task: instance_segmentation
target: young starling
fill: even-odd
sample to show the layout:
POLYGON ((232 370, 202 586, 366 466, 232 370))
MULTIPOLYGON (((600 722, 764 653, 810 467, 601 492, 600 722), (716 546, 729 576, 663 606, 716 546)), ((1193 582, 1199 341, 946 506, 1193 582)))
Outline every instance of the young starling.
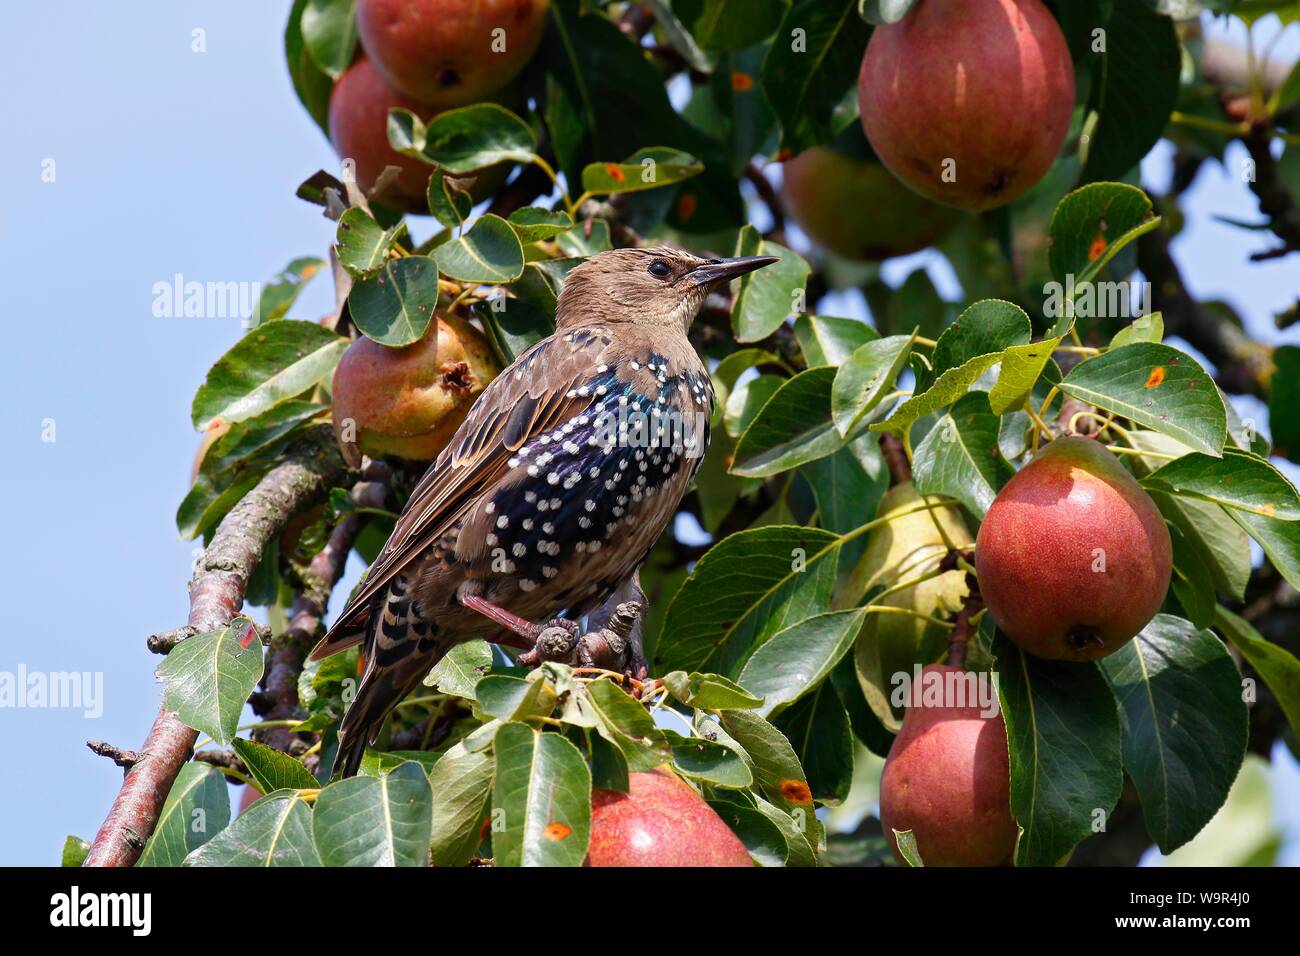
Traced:
POLYGON ((317 660, 362 642, 365 668, 357 693, 340 726, 337 767, 351 777, 390 710, 415 688, 453 644, 477 638, 512 643, 510 628, 567 614, 573 620, 598 607, 635 572, 678 508, 704 453, 715 399, 709 374, 687 339, 688 330, 709 292, 734 278, 778 260, 772 257, 705 259, 668 246, 649 249, 620 249, 597 254, 568 274, 557 304, 555 333, 528 349, 484 390, 455 436, 421 479, 366 578, 310 657, 317 660))

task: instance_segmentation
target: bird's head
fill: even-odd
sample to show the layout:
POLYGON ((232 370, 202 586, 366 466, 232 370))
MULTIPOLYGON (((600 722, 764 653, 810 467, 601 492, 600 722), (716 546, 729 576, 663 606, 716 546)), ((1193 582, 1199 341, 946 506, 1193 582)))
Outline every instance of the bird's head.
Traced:
POLYGON ((710 292, 732 279, 777 261, 778 257, 760 256, 723 259, 706 259, 669 246, 650 248, 624 248, 598 253, 567 274, 557 305, 557 328, 561 330, 595 322, 611 323, 626 322, 654 325, 686 332, 710 292))

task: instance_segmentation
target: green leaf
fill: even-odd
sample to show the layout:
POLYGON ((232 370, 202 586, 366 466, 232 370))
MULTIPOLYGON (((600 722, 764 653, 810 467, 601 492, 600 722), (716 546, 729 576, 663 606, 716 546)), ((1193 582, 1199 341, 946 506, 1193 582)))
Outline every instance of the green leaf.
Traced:
POLYGON ((450 278, 462 281, 495 284, 512 282, 523 274, 524 254, 519 238, 506 220, 492 214, 484 214, 470 228, 467 233, 437 248, 433 254, 439 270, 450 278))
POLYGON ((417 763, 409 762, 382 776, 357 776, 332 783, 321 790, 317 798, 312 824, 314 841, 323 864, 327 866, 400 866, 417 867, 427 865, 431 831, 431 786, 423 770, 417 763))
POLYGON ((503 674, 489 674, 478 681, 475 691, 479 706, 483 713, 501 720, 524 720, 530 717, 549 715, 555 705, 557 696, 554 687, 550 685, 542 671, 537 670, 530 673, 526 679, 503 674))
POLYGON ((284 36, 285 57, 295 94, 322 131, 328 135, 328 108, 333 85, 332 78, 317 65, 306 48, 301 27, 301 22, 308 0, 295 0, 287 21, 284 36))
POLYGON ((835 425, 841 436, 848 436, 881 401, 889 390, 894 387, 901 372, 906 368, 916 337, 914 332, 911 336, 897 335, 870 341, 858 348, 839 368, 835 375, 831 395, 831 407, 835 425))
POLYGON ((348 299, 349 312, 356 325, 365 335, 378 343, 392 347, 400 347, 414 343, 423 337, 434 318, 438 297, 438 268, 432 259, 422 256, 408 256, 386 261, 378 274, 355 282, 348 299))
POLYGON ((503 366, 511 364, 530 347, 554 331, 554 318, 541 307, 529 300, 510 296, 496 296, 486 301, 476 302, 471 308, 472 313, 479 318, 503 366))
POLYGON ((700 174, 705 168, 696 158, 682 151, 666 147, 648 147, 638 151, 622 163, 589 163, 582 172, 583 191, 598 195, 618 194, 657 188, 677 183, 700 174))
POLYGON ((1119 179, 1132 169, 1162 136, 1178 100, 1182 54, 1175 26, 1171 18, 1160 16, 1141 3, 1116 3, 1105 32, 1106 47, 1098 65, 1091 104, 1100 117, 1091 134, 1083 176, 1084 181, 1119 179))
MULTIPOLYGON (((452 173, 466 173, 505 161, 529 163, 533 160, 537 139, 528 124, 506 108, 492 103, 481 103, 438 113, 423 129, 423 145, 418 151, 423 158, 452 173)), ((392 146, 410 154, 412 145, 400 140, 392 146)), ((406 112, 395 109, 390 115, 406 112)), ((393 141, 393 132, 391 124, 389 138, 393 141)))
POLYGON ((1029 317, 1019 306, 1002 300, 986 299, 971 304, 939 337, 931 355, 932 377, 938 377, 950 369, 959 367, 977 356, 1000 352, 1011 346, 1028 344, 1032 338, 1032 327, 1029 317))
POLYGON ((1265 517, 1289 521, 1300 520, 1300 497, 1284 476, 1266 461, 1228 446, 1220 459, 1199 453, 1189 454, 1166 464, 1141 481, 1144 487, 1157 489, 1181 496, 1197 498, 1265 517))
POLYGON ((318 783, 315 777, 297 760, 285 753, 251 740, 236 737, 231 741, 233 748, 248 769, 263 795, 277 790, 318 789, 318 783))
POLYGON ((586 696, 600 733, 621 751, 631 772, 651 770, 671 759, 670 745, 666 733, 657 726, 646 708, 611 681, 601 680, 586 684, 586 696))
POLYGON ((1143 342, 1150 342, 1159 343, 1163 340, 1164 328, 1162 313, 1158 312, 1140 316, 1113 336, 1109 344, 1110 349, 1114 349, 1126 345, 1143 342))
POLYGON ((766 477, 830 455, 845 446, 846 440, 835 427, 830 416, 837 373, 833 367, 823 366, 804 371, 792 378, 783 381, 745 428, 737 443, 730 473, 744 477, 766 477))
MULTIPOLYGON (((722 799, 710 799, 708 804, 738 837, 756 862, 765 867, 781 867, 786 865, 788 854, 785 836, 777 824, 773 823, 762 810, 755 807, 745 806, 722 799)), ((805 853, 811 858, 811 850, 806 841, 800 837, 805 853)))
POLYGON ((263 286, 252 326, 283 319, 307 282, 321 271, 325 264, 323 260, 313 257, 302 257, 292 261, 279 273, 263 286))
POLYGON ((1051 359, 1053 352, 1061 340, 1060 336, 1023 346, 1010 347, 1002 353, 1000 370, 993 388, 989 393, 989 402, 992 413, 998 415, 1023 408, 1051 359))
POLYGON ((662 679, 665 686, 674 698, 687 706, 699 709, 716 711, 726 709, 750 709, 762 706, 762 699, 754 696, 740 685, 720 675, 695 672, 688 674, 681 670, 668 673, 662 679))
POLYGON ((318 67, 334 80, 338 79, 352 62, 357 43, 356 0, 307 0, 301 19, 301 33, 308 52, 318 67))
POLYGON ((78 868, 83 865, 91 847, 89 842, 78 836, 69 834, 65 839, 61 852, 59 866, 65 868, 78 868))
POLYGON ((593 789, 611 790, 622 793, 628 793, 630 788, 629 773, 627 762, 621 751, 599 733, 588 738, 593 789))
POLYGON ((806 366, 810 368, 823 365, 839 366, 860 347, 879 338, 879 333, 864 322, 852 319, 802 314, 795 319, 794 331, 804 357, 806 366))
POLYGON ((460 227, 471 212, 473 205, 473 199, 469 192, 458 186, 458 179, 448 176, 441 170, 435 169, 430 176, 426 190, 426 197, 430 211, 441 224, 451 229, 460 227))
POLYGON ((732 311, 732 325, 738 342, 753 342, 765 338, 782 325, 791 314, 803 308, 796 308, 802 300, 811 269, 806 261, 796 253, 779 244, 763 240, 750 224, 741 228, 735 252, 735 256, 778 256, 782 261, 745 275, 739 279, 732 311))
POLYGON ((918 492, 923 495, 943 495, 957 499, 976 517, 983 518, 999 490, 1014 475, 1014 469, 1003 457, 999 449, 999 418, 990 410, 988 396, 981 392, 970 392, 960 398, 926 435, 913 454, 913 479, 918 492))
POLYGON ((1300 522, 1280 521, 1237 509, 1227 510, 1228 515, 1260 545, 1268 559, 1283 577, 1294 587, 1300 589, 1300 522))
POLYGON ((814 800, 830 805, 841 804, 847 797, 853 781, 854 759, 853 735, 848 715, 836 689, 827 680, 780 714, 775 725, 790 742, 806 775, 814 800))
POLYGON ((799 470, 811 489, 817 504, 819 525, 837 534, 847 533, 862 524, 862 515, 872 514, 889 485, 890 478, 877 437, 866 432, 849 441, 845 447, 831 455, 806 464, 799 470))
POLYGON ((142 867, 173 867, 182 865, 188 855, 223 830, 230 822, 229 790, 223 774, 214 767, 203 763, 191 762, 182 766, 169 792, 152 833, 136 865, 142 867))
POLYGON ((195 429, 205 430, 215 417, 237 423, 258 416, 280 402, 298 396, 323 381, 328 381, 348 344, 347 340, 313 322, 283 320, 265 324, 252 329, 212 366, 194 398, 191 415, 195 429))
POLYGON ((189 854, 184 861, 185 866, 264 867, 319 867, 322 863, 312 839, 312 811, 296 791, 280 791, 268 795, 257 801, 205 844, 189 854))
POLYGON ((762 81, 763 89, 782 126, 781 149, 787 155, 794 155, 809 147, 829 142, 845 124, 836 122, 836 110, 855 85, 870 30, 850 2, 829 3, 824 0, 795 0, 783 19, 763 64, 762 81))
POLYGON ((900 404, 888 419, 870 425, 872 431, 884 431, 902 434, 916 421, 957 400, 989 369, 1000 363, 1001 369, 990 397, 991 407, 997 399, 1002 410, 1008 410, 1017 398, 1022 401, 1045 366, 1058 339, 1010 347, 1000 352, 976 356, 960 366, 946 371, 924 392, 900 404))
POLYGON ((336 239, 339 261, 352 276, 362 278, 374 275, 382 269, 399 235, 405 231, 404 221, 388 229, 384 229, 365 211, 355 206, 344 211, 338 222, 336 239))
POLYGON ((866 618, 865 607, 814 615, 778 632, 756 650, 743 667, 738 681, 751 692, 763 698, 765 703, 756 712, 766 717, 780 711, 820 684, 852 645, 866 618))
POLYGON ((714 670, 729 675, 766 639, 786 626, 829 609, 830 592, 836 573, 839 537, 818 529, 776 525, 738 532, 711 548, 698 562, 669 605, 655 657, 657 670, 714 670))
POLYGON ((1011 774, 1011 810, 1022 830, 1015 855, 1017 866, 1054 866, 1111 814, 1122 790, 1121 729, 1115 699, 1095 664, 1045 660, 1028 655, 998 633, 993 646, 999 674, 999 698, 1008 736, 1011 774))
POLYGON ((1171 581, 1171 588, 1186 617, 1199 628, 1212 627, 1216 603, 1214 579, 1209 567, 1202 558, 1198 550, 1189 542, 1187 537, 1177 525, 1171 524, 1169 528, 1173 555, 1173 573, 1171 581))
POLYGON ((434 867, 460 867, 467 864, 481 843, 482 825, 490 810, 495 767, 495 762, 491 754, 470 752, 458 744, 447 751, 429 772, 429 782, 433 797, 431 857, 434 867))
POLYGON ((738 51, 758 43, 770 35, 780 22, 787 5, 786 0, 674 0, 672 8, 702 47, 710 50, 738 51))
POLYGON ((214 477, 230 471, 260 455, 264 455, 283 443, 286 438, 299 431, 300 426, 320 416, 329 406, 317 403, 289 400, 272 407, 260 415, 234 424, 209 447, 202 460, 199 474, 214 477))
POLYGON ((753 781, 753 777, 747 765, 737 752, 721 744, 697 737, 688 738, 674 737, 671 746, 672 765, 683 775, 718 787, 736 789, 749 787, 753 781))
POLYGON ((223 628, 192 636, 176 645, 155 671, 164 686, 163 707, 174 712, 182 723, 206 734, 220 744, 228 744, 232 740, 245 704, 262 676, 262 645, 254 625, 248 618, 239 617, 223 628))
POLYGON ((900 853, 910 868, 923 867, 924 864, 919 853, 914 833, 910 830, 899 831, 893 830, 896 842, 900 853))
POLYGON ((493 802, 494 810, 501 813, 502 827, 494 827, 492 838, 493 855, 497 866, 581 866, 586 856, 591 826, 591 776, 585 760, 577 748, 560 734, 538 732, 520 723, 504 723, 496 732, 494 743, 496 766, 493 802))
POLYGON ((612 239, 609 223, 602 219, 587 220, 556 237, 556 244, 566 256, 586 258, 599 252, 612 250, 612 239))
MULTIPOLYGON (((1196 499, 1171 495, 1152 489, 1150 493, 1166 520, 1178 529, 1190 549, 1194 550, 1211 572, 1216 591, 1243 600, 1251 569, 1251 558, 1248 534, 1219 505, 1196 499)), ((1191 453, 1191 449, 1175 439, 1157 432, 1135 431, 1130 433, 1132 442, 1137 448, 1177 457, 1191 453)), ((1153 473, 1165 464, 1166 459, 1144 456, 1132 456, 1132 464, 1139 479, 1153 473)))
POLYGON ((1222 642, 1209 631, 1200 629, 1180 618, 1160 613, 1134 639, 1098 662, 1119 703, 1123 735, 1124 768, 1138 789, 1147 829, 1163 853, 1169 853, 1195 836, 1223 805, 1245 755, 1249 717, 1242 697, 1241 676, 1222 642))
POLYGON ((804 772, 788 739, 770 723, 751 711, 725 711, 720 715, 723 728, 743 747, 758 787, 767 798, 800 826, 806 826, 810 831, 815 820, 813 812, 813 799, 804 772))
MULTIPOLYGON (((1070 193, 1059 202, 1053 214, 1050 229, 1051 243, 1049 255, 1053 277, 1076 295, 1085 291, 1085 286, 1094 280, 1101 270, 1122 248, 1159 223, 1159 219, 1153 216, 1151 199, 1140 188, 1121 183, 1106 182, 1087 185, 1070 193)), ((1073 315, 1067 305, 1062 314, 1073 315)))
POLYGON ((1289 651, 1267 640, 1245 619, 1220 606, 1216 610, 1216 627, 1240 652, 1247 662, 1263 679, 1274 694, 1294 734, 1300 735, 1300 660, 1289 651))
POLYGON ((520 243, 529 243, 547 240, 574 227, 573 219, 568 213, 561 210, 554 211, 535 206, 526 206, 512 212, 507 221, 518 237, 520 243))
POLYGON ((1060 383, 1060 390, 1072 397, 1115 413, 1154 430, 1171 436, 1196 450, 1218 458, 1227 439, 1226 418, 1222 401, 1212 379, 1190 356, 1168 345, 1142 343, 1122 347, 1088 359, 1075 366, 1060 383))
MULTIPOLYGON (((1269 402, 1269 426, 1276 453, 1294 461, 1300 458, 1300 415, 1295 415, 1295 409, 1300 408, 1300 346, 1282 345, 1274 350, 1273 359, 1276 369, 1271 379, 1269 402)), ((1300 155, 1300 146, 1293 146, 1289 148, 1300 155)))
POLYGON ((456 644, 439 661, 424 680, 425 686, 434 686, 442 693, 470 700, 476 700, 475 687, 491 668, 493 656, 491 647, 487 642, 475 640, 456 644))

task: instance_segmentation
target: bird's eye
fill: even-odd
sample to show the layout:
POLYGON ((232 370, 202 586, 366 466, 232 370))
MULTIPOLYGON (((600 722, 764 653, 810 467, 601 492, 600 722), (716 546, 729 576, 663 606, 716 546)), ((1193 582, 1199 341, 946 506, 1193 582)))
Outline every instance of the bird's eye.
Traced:
POLYGON ((648 271, 655 277, 661 279, 667 279, 672 273, 672 269, 667 263, 659 259, 655 259, 649 264, 648 271))

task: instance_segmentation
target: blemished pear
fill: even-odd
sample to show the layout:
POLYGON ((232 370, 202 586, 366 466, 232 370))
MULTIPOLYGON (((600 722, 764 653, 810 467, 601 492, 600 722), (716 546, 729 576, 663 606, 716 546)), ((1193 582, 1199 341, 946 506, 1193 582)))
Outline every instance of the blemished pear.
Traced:
POLYGON ((1009 863, 1019 834, 1010 809, 1008 742, 1002 714, 986 715, 976 700, 959 697, 948 676, 960 676, 974 686, 962 668, 938 664, 923 667, 921 684, 914 684, 901 729, 890 748, 880 782, 880 815, 884 834, 897 861, 903 863, 893 831, 912 831, 919 854, 925 866, 995 866, 1009 863), (922 692, 926 681, 944 679, 945 690, 936 705, 929 694, 922 692))
POLYGON ((1051 442, 999 491, 978 532, 975 562, 982 595, 997 628, 1024 650, 1042 658, 1092 661, 1108 655, 1133 638, 1160 609, 1171 581, 1171 537, 1154 501, 1103 445, 1092 439, 1068 436, 1051 442))

